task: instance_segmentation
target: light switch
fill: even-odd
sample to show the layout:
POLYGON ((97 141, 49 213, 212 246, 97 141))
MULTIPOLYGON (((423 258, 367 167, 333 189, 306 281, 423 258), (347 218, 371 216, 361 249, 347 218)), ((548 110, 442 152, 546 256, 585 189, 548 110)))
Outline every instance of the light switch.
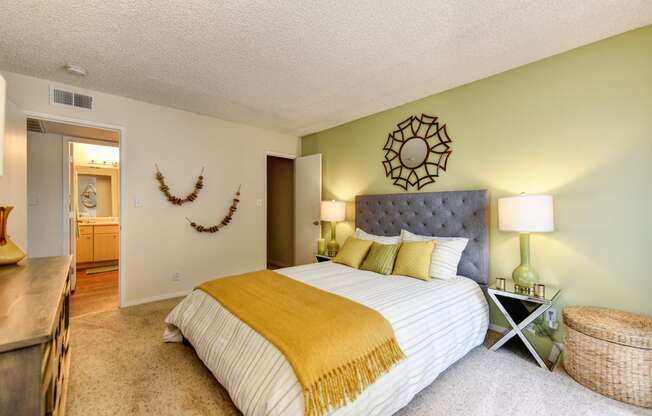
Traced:
POLYGON ((134 207, 137 208, 142 208, 144 205, 143 200, 139 198, 135 198, 134 201, 134 207))
POLYGON ((258 207, 262 207, 263 205, 263 199, 259 199, 261 198, 257 199, 256 200, 256 206, 258 207))

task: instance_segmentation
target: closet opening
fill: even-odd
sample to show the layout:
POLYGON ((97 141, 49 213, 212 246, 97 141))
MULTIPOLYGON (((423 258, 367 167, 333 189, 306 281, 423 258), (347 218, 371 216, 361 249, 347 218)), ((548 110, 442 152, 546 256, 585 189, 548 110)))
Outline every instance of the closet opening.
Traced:
POLYGON ((266 167, 267 187, 266 191, 267 239, 267 269, 273 269, 287 267, 295 265, 295 161, 291 158, 267 155, 266 160, 266 167))

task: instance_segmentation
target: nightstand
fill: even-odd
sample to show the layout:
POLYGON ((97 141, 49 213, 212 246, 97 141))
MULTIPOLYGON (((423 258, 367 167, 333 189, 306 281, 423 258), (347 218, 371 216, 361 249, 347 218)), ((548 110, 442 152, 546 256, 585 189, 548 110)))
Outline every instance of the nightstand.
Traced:
POLYGON ((545 360, 522 332, 527 326, 549 309, 560 294, 560 289, 555 287, 546 285, 544 296, 538 297, 531 293, 520 291, 511 279, 505 279, 505 289, 498 289, 495 284, 488 288, 488 294, 510 325, 512 329, 503 335, 504 336, 489 348, 494 352, 515 336, 518 336, 525 345, 530 353, 541 367, 547 369, 552 370, 555 364, 545 360))
POLYGON ((324 262, 331 261, 333 257, 329 257, 329 256, 324 254, 324 255, 317 254, 315 257, 317 262, 324 262))

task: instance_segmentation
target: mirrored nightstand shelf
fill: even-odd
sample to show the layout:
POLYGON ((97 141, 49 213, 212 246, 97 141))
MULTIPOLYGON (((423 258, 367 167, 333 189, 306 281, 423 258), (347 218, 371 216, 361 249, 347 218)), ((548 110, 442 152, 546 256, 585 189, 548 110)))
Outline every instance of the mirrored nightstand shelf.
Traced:
POLYGON ((516 335, 523 342, 530 353, 541 367, 552 370, 555 364, 544 359, 523 333, 522 331, 537 318, 545 313, 553 304, 560 294, 560 289, 553 286, 545 285, 545 288, 539 288, 540 296, 536 296, 535 291, 525 288, 521 288, 510 279, 505 279, 504 286, 495 283, 488 288, 488 294, 497 307, 508 322, 512 329, 506 333, 494 344, 490 347, 491 351, 496 351, 516 335))

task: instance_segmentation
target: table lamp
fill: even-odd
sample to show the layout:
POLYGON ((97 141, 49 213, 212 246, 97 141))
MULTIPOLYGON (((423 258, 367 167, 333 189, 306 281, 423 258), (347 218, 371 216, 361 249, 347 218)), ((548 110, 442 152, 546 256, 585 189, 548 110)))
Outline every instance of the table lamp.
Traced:
POLYGON ((538 282, 538 275, 530 263, 530 232, 550 232, 554 230, 553 196, 549 195, 534 195, 522 194, 518 196, 498 198, 498 223, 500 231, 515 232, 520 232, 520 265, 512 272, 512 278, 517 285, 528 289, 538 282))
POLYGON ((339 245, 336 240, 336 222, 345 220, 345 202, 332 200, 333 201, 321 201, 321 221, 330 221, 331 225, 331 238, 327 245, 327 250, 328 256, 333 257, 336 255, 339 250, 339 245))

